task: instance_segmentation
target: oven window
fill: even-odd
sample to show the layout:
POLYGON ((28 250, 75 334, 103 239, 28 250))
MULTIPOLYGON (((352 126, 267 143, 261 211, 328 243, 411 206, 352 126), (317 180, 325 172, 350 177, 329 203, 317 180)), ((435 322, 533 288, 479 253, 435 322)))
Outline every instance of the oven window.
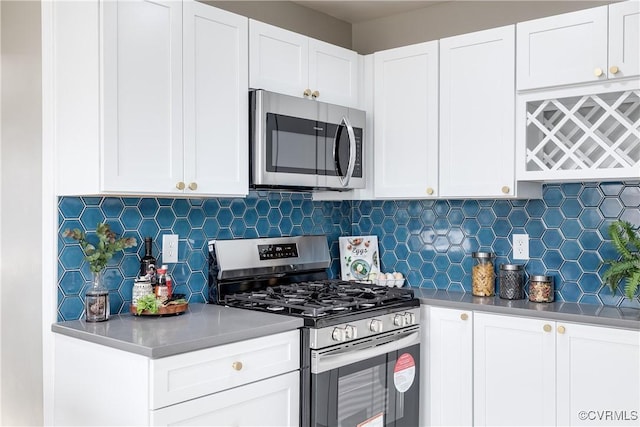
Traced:
POLYGON ((338 427, 348 427, 355 426, 369 420, 381 417, 384 422, 384 415, 389 395, 387 390, 386 375, 386 370, 384 365, 380 365, 362 370, 342 377, 338 381, 338 427))

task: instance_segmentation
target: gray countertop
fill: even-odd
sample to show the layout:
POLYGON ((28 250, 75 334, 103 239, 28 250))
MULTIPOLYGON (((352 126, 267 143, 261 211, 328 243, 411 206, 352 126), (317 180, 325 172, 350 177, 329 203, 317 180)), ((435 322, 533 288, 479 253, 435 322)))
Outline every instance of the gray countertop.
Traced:
POLYGON ((570 322, 640 330, 640 309, 561 302, 545 303, 534 303, 527 300, 507 300, 497 297, 475 297, 470 293, 450 292, 442 290, 415 288, 415 294, 423 304, 467 310, 479 311, 510 315, 515 315, 570 322))
POLYGON ((135 316, 127 314, 116 315, 104 322, 92 323, 81 320, 75 320, 56 323, 51 326, 53 332, 153 358, 159 358, 283 332, 294 330, 303 326, 303 319, 287 316, 233 308, 210 304, 190 304, 188 310, 181 315, 161 317, 153 316, 135 316))
MULTIPOLYGON (((184 314, 166 317, 134 316, 127 314, 113 316, 106 322, 90 323, 83 320, 75 320, 56 323, 51 326, 53 332, 149 357, 154 359, 293 330, 303 326, 304 321, 300 318, 227 307, 211 304, 191 304, 184 314)), ((546 304, 532 303, 527 300, 505 300, 498 297, 475 297, 471 294, 431 289, 413 289, 423 304, 460 309, 539 318, 553 320, 640 330, 640 309, 559 302, 546 304)))

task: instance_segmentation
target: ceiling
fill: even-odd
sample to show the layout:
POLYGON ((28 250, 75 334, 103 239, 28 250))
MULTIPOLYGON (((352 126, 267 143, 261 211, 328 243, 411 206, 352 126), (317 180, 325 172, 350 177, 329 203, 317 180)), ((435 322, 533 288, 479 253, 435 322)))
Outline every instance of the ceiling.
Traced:
POLYGON ((380 1, 360 0, 338 1, 331 0, 321 1, 293 0, 293 2, 305 7, 315 10, 352 24, 371 20, 424 8, 439 3, 443 3, 443 1, 424 1, 420 0, 410 1, 380 1))

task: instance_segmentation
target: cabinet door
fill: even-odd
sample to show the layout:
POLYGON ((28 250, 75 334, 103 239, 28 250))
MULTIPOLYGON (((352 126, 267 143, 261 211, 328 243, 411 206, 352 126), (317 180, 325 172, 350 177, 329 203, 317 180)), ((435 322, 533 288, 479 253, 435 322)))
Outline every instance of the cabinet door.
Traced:
POLYGON ((103 170, 103 190, 123 192, 165 192, 178 191, 174 185, 183 179, 182 72, 182 6, 181 2, 135 0, 135 1, 103 2, 104 68, 103 97, 104 101, 103 170))
POLYGON ((312 92, 318 91, 318 99, 324 102, 353 107, 358 107, 358 86, 359 82, 358 75, 358 56, 356 52, 315 39, 309 39, 309 81, 308 86, 312 92))
POLYGON ((555 425, 556 386, 555 357, 555 341, 554 324, 544 320, 478 313, 474 313, 474 425, 555 425))
POLYGON ((252 89, 263 89, 293 96, 302 97, 305 90, 309 88, 308 83, 308 37, 254 20, 249 21, 249 84, 252 89))
POLYGON ((151 425, 158 426, 178 425, 185 426, 248 426, 263 427, 272 426, 276 427, 295 426, 299 425, 299 370, 290 373, 193 400, 154 411, 151 411, 151 425))
POLYGON ((515 167, 514 161, 515 141, 514 125, 515 115, 515 74, 514 25, 483 31, 440 40, 440 182, 440 195, 446 197, 497 197, 514 195, 515 167))
POLYGON ((636 1, 628 1, 626 2, 616 3, 609 5, 609 59, 608 63, 609 67, 609 78, 614 78, 636 76, 640 74, 640 3, 636 1))
POLYGON ((247 118, 248 104, 248 18, 214 8, 195 1, 185 1, 184 9, 184 140, 186 192, 213 195, 246 195, 248 191, 248 122, 247 118))
POLYGON ((558 425, 628 425, 637 423, 640 398, 640 331, 559 323, 557 339, 557 361, 558 425), (632 411, 636 412, 633 420, 632 411))
POLYGON ((607 55, 607 6, 589 9, 528 21, 517 24, 518 54, 518 90, 595 81, 606 79, 607 55))
POLYGON ((438 195, 438 41, 433 41, 374 53, 374 112, 375 166, 374 191, 376 197, 399 198, 423 198, 438 195))
POLYGON ((429 312, 428 321, 428 352, 424 352, 426 360, 424 366, 428 366, 429 377, 424 388, 428 393, 424 398, 428 399, 429 403, 423 416, 423 425, 430 418, 429 425, 438 426, 446 425, 461 426, 473 424, 473 375, 472 371, 473 363, 473 325, 472 312, 468 311, 435 307, 428 307, 429 312))

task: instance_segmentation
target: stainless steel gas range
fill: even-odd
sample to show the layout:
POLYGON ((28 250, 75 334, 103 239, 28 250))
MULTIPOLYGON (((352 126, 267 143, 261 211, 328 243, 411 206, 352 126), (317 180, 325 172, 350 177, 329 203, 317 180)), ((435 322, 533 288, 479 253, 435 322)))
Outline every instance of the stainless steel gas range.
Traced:
POLYGON ((209 302, 245 309, 264 311, 303 318, 305 327, 301 329, 301 426, 374 427, 381 426, 418 426, 420 359, 420 319, 419 302, 410 288, 390 288, 370 284, 328 279, 328 271, 331 261, 327 239, 323 236, 300 236, 294 237, 209 241, 209 302))

